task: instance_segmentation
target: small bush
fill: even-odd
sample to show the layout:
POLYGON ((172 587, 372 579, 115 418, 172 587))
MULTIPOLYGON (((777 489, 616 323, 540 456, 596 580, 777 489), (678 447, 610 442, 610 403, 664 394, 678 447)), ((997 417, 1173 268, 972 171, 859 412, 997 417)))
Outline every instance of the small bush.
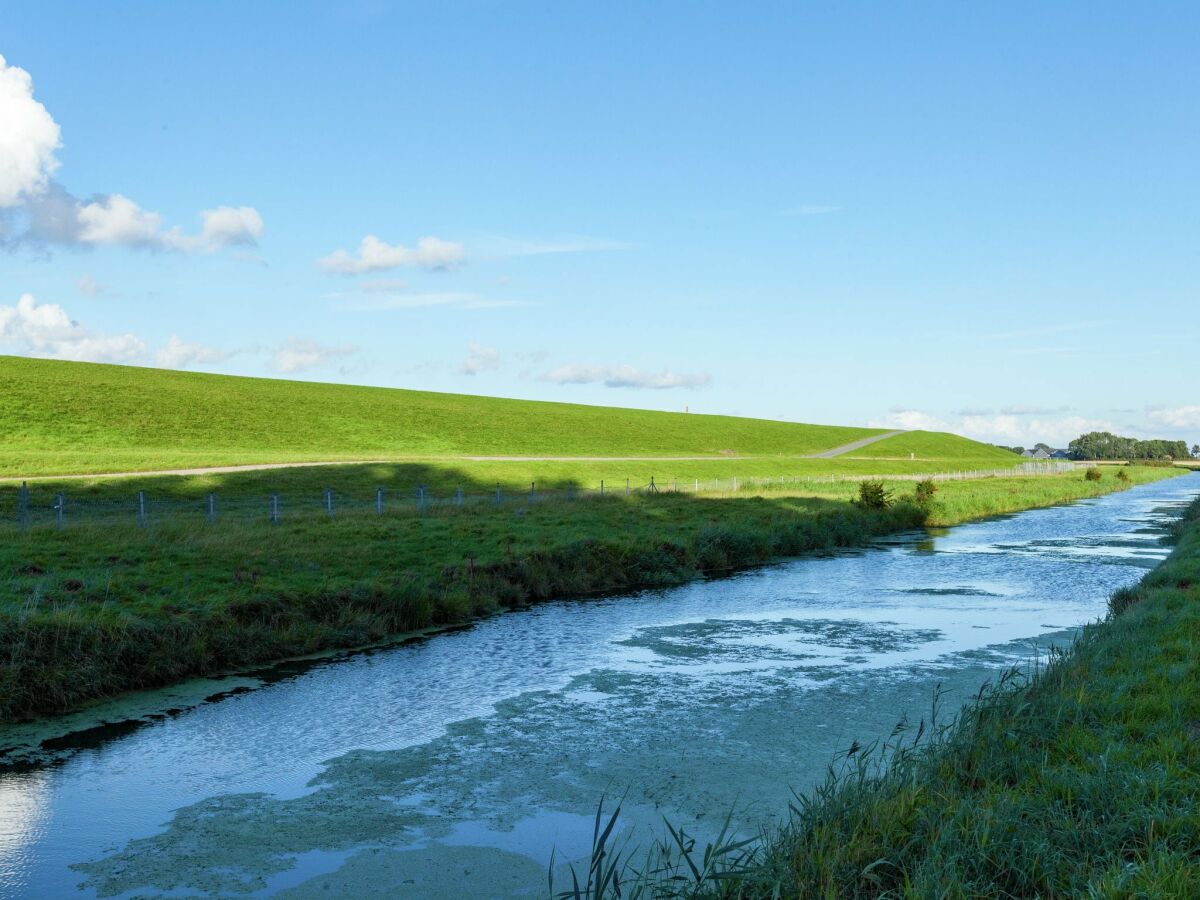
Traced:
POLYGON ((916 502, 921 505, 927 505, 931 503, 937 491, 937 487, 935 483, 932 479, 924 479, 916 483, 915 494, 916 502))
POLYGON ((1124 483, 1129 483, 1130 477, 1125 469, 1121 467, 1118 471, 1116 476, 1118 480, 1124 483))
POLYGON ((1095 466, 1090 466, 1085 472, 1085 478, 1087 481, 1096 482, 1102 480, 1102 474, 1101 469, 1095 466))
POLYGON ((890 508, 893 502, 892 493, 886 489, 884 482, 880 480, 864 480, 860 484, 857 503, 864 508, 879 510, 890 508))

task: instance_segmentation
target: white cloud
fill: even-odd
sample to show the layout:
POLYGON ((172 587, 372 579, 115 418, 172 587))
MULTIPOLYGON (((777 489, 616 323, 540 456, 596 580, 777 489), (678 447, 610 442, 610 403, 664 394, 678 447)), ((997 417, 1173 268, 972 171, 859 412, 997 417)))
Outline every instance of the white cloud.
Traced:
POLYGON ((1093 431, 1127 432, 1132 429, 1106 420, 1094 419, 1076 415, 1032 415, 1027 413, 990 415, 960 415, 947 419, 918 410, 892 410, 887 415, 869 421, 868 426, 880 428, 952 432, 987 443, 1030 447, 1039 442, 1065 448, 1069 442, 1082 434, 1093 431))
POLYGON ((165 347, 157 351, 155 358, 156 365, 161 368, 184 369, 191 366, 224 361, 232 355, 228 352, 197 344, 185 342, 176 335, 171 335, 165 347))
POLYGON ((223 206, 201 212, 202 226, 200 241, 206 248, 213 249, 236 246, 254 245, 264 232, 264 224, 260 213, 253 207, 234 207, 223 206))
POLYGON ((120 194, 112 194, 85 204, 78 204, 76 213, 78 228, 75 238, 80 243, 94 245, 119 245, 135 248, 172 250, 182 252, 206 251, 210 252, 233 246, 253 245, 262 234, 264 227, 260 214, 252 207, 223 207, 201 211, 202 228, 199 235, 187 235, 177 226, 164 231, 162 215, 141 208, 137 203, 120 194))
POLYGON ((293 373, 325 365, 337 359, 357 353, 357 347, 352 345, 324 346, 311 340, 292 337, 274 351, 272 363, 275 370, 282 373, 293 373))
POLYGON ((98 282, 91 274, 85 274, 77 280, 76 284, 78 291, 86 296, 93 297, 97 296, 107 290, 107 286, 98 282))
POLYGON ((893 409, 886 416, 868 421, 868 427, 895 430, 954 431, 953 426, 948 422, 927 413, 916 410, 893 409))
POLYGON ((60 165, 54 154, 61 144, 59 127, 42 104, 34 99, 32 77, 23 69, 8 65, 4 57, 0 55, 0 133, 0 208, 19 205, 26 198, 46 189, 50 176, 60 165))
POLYGON ((32 79, 27 71, 8 65, 0 55, 0 212, 0 242, 8 245, 119 246, 187 252, 210 252, 238 245, 254 244, 264 231, 261 215, 254 208, 224 206, 200 211, 202 225, 199 234, 187 235, 178 227, 164 229, 163 218, 120 193, 101 194, 82 202, 50 178, 60 165, 54 153, 61 146, 60 129, 44 106, 34 99, 32 79))
POLYGON ((7 345, 29 355, 46 358, 79 361, 108 362, 131 362, 141 359, 146 351, 145 344, 133 334, 110 336, 92 333, 71 318, 63 307, 50 303, 38 304, 31 294, 23 294, 14 306, 0 306, 0 345, 7 345))
POLYGON ((77 211, 78 230, 77 238, 81 243, 98 245, 113 244, 148 248, 165 245, 178 238, 162 233, 162 217, 157 213, 144 210, 135 202, 120 194, 112 194, 96 201, 79 205, 77 211))
POLYGON ((414 248, 389 244, 372 235, 368 235, 362 239, 356 256, 343 249, 338 249, 319 261, 320 268, 330 273, 354 275, 406 267, 440 270, 453 268, 463 263, 467 257, 464 245, 434 237, 421 237, 414 248))
POLYGON ((647 388, 651 389, 694 388, 705 386, 712 382, 708 373, 692 374, 678 374, 665 370, 657 373, 638 369, 628 365, 612 366, 577 365, 564 365, 551 370, 540 376, 540 380, 560 384, 583 384, 600 383, 613 388, 647 388))
POLYGON ((1185 405, 1177 407, 1149 410, 1148 416, 1154 423, 1172 428, 1200 428, 1200 405, 1185 405))
POLYGON ((468 355, 460 367, 460 373, 466 375, 475 375, 481 372, 498 369, 501 364, 501 358, 497 349, 474 343, 470 343, 468 349, 468 355))

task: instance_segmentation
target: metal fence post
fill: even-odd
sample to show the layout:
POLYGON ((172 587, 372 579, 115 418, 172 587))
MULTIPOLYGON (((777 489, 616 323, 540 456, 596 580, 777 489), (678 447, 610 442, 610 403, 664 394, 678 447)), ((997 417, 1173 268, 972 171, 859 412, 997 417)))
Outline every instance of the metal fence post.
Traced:
POLYGON ((137 496, 138 504, 138 523, 139 527, 146 527, 147 521, 145 499, 145 495, 144 491, 139 491, 137 496))
POLYGON ((423 484, 418 487, 418 508, 420 512, 424 512, 426 504, 426 488, 423 484))
POLYGON ((376 494, 376 510, 378 515, 382 515, 384 511, 384 503, 385 493, 383 487, 378 487, 376 494))
POLYGON ((210 493, 207 498, 207 518, 210 523, 215 523, 217 515, 216 508, 216 496, 214 493, 210 493))
POLYGON ((273 493, 270 498, 270 523, 277 525, 280 523, 280 507, 279 496, 277 493, 273 493))
POLYGON ((29 490, 26 482, 23 481, 18 493, 18 519, 20 530, 25 531, 28 527, 28 520, 29 490))
POLYGON ((536 482, 531 482, 529 501, 531 503, 533 503, 536 497, 536 482))
POLYGON ((55 511, 56 515, 56 528, 62 528, 65 521, 65 513, 66 501, 65 494, 60 493, 56 495, 55 511))
POLYGON ((495 498, 495 502, 498 506, 502 501, 501 488, 499 482, 496 483, 495 498))
POLYGON ((625 492, 626 496, 630 496, 630 481, 627 477, 626 482, 625 492))
POLYGON ((333 490, 326 488, 324 494, 324 503, 327 514, 330 518, 334 518, 334 505, 333 490))
POLYGON ((605 492, 605 485, 604 480, 600 480, 600 496, 603 497, 605 492))
POLYGON ((455 501, 457 506, 464 506, 464 492, 461 486, 456 489, 455 501))

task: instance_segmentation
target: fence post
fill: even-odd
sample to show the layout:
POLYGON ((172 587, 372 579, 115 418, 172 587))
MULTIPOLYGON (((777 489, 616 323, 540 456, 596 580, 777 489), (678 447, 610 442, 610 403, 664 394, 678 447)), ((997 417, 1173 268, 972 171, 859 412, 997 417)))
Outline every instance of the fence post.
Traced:
POLYGON ((25 531, 28 527, 28 518, 29 490, 26 482, 23 481, 18 493, 18 519, 20 530, 25 531))
POLYGON ((56 496, 55 512, 56 514, 56 528, 62 528, 65 521, 65 513, 66 501, 65 494, 59 492, 56 496))
POLYGON ((627 476, 626 483, 625 492, 626 496, 630 496, 630 481, 627 476))
POLYGON ((536 482, 531 482, 530 497, 530 503, 533 503, 536 498, 536 482))
POLYGON ((698 478, 695 479, 694 488, 694 493, 698 494, 699 492, 699 483, 698 478))
POLYGON ((677 476, 673 481, 673 491, 674 493, 678 493, 678 481, 677 476))
POLYGON ((216 519, 216 497, 214 493, 210 493, 207 498, 207 518, 210 523, 215 523, 216 519))
POLYGON ((605 484, 603 478, 600 482, 600 496, 603 497, 605 492, 605 484))
POLYGON ((324 492, 324 503, 327 514, 330 518, 334 518, 334 506, 333 491, 327 488, 324 492))
POLYGON ((502 501, 501 489, 499 481, 496 483, 495 498, 495 504, 500 505, 502 501))
POLYGON ((271 524, 278 525, 280 522, 280 505, 278 493, 273 493, 270 498, 269 512, 271 524))
POLYGON ((738 480, 736 476, 734 476, 733 479, 733 490, 735 493, 738 489, 738 480))
POLYGON ((145 500, 145 495, 144 491, 138 491, 138 523, 139 527, 146 527, 147 523, 145 500))
POLYGON ((376 494, 376 510, 378 515, 382 515, 384 510, 384 498, 385 496, 383 487, 378 487, 376 494))
POLYGON ((456 505, 460 506, 460 507, 464 505, 464 492, 461 486, 456 489, 456 505))

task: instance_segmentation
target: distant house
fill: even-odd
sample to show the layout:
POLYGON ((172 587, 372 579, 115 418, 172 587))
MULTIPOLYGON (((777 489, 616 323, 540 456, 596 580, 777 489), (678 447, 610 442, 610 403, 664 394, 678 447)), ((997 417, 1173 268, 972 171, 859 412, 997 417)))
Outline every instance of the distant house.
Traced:
POLYGON ((1070 454, 1068 450, 1060 449, 1055 449, 1050 453, 1050 458, 1058 460, 1070 460, 1070 454))
POLYGON ((1024 449, 1021 454, 1022 457, 1027 458, 1034 458, 1034 452, 1029 449, 1024 449))
POLYGON ((1039 460, 1047 460, 1051 458, 1051 454, 1041 447, 1034 450, 1027 449, 1022 453, 1022 457, 1039 460))

